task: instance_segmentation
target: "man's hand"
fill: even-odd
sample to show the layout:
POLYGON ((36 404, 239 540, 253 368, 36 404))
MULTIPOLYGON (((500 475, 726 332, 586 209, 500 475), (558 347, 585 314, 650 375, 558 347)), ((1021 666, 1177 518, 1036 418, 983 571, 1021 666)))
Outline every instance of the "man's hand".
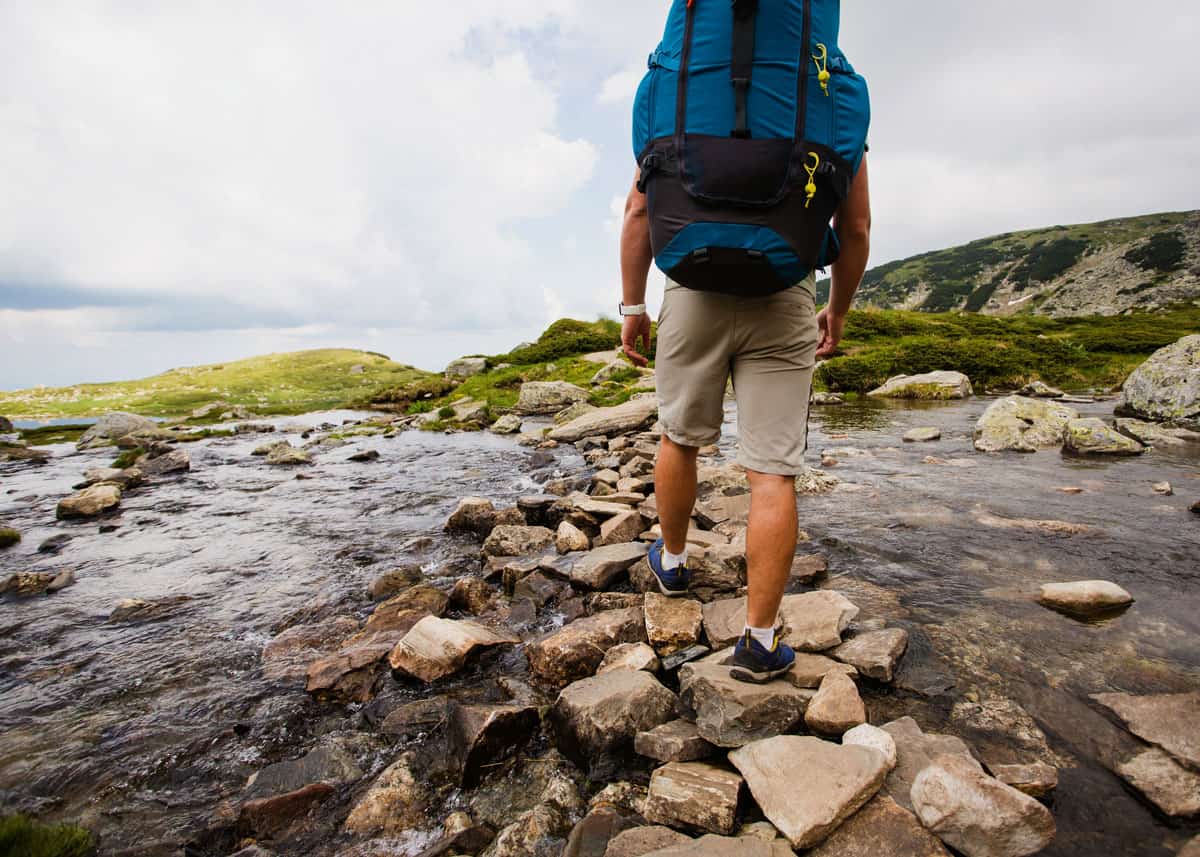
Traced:
POLYGON ((845 316, 839 316, 831 312, 828 306, 818 314, 817 319, 820 335, 816 356, 819 360, 833 356, 842 337, 845 320, 845 316))
POLYGON ((648 365, 648 360, 637 348, 638 339, 642 340, 644 353, 648 354, 650 350, 651 338, 651 321, 648 314, 643 314, 636 316, 627 316, 623 317, 622 336, 622 350, 635 366, 644 367, 648 365))

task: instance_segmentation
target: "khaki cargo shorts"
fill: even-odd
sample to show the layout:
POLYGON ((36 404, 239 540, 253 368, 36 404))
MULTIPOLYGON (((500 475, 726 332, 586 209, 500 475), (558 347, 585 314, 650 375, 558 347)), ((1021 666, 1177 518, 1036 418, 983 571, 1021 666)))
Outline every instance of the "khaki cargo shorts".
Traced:
POLYGON ((736 399, 739 446, 738 462, 748 469, 766 474, 797 475, 804 471, 809 403, 818 340, 813 277, 795 286, 767 297, 745 298, 688 289, 668 280, 658 324, 656 383, 664 434, 679 445, 698 447, 714 443, 720 438, 727 381, 731 376, 736 399))

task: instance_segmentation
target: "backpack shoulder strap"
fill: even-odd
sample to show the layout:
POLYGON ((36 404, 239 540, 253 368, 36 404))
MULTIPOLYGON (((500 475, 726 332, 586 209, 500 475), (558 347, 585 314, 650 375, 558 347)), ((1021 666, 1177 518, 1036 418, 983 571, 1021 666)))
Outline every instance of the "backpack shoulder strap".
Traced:
POLYGON ((731 79, 735 94, 735 123, 732 136, 738 138, 750 138, 747 104, 752 75, 755 46, 758 0, 732 0, 733 23, 732 36, 731 79))

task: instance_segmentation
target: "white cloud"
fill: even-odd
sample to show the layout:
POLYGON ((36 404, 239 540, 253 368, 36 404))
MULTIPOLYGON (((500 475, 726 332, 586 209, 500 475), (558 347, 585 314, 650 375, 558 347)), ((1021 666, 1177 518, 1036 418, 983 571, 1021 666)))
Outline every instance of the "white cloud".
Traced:
POLYGON ((646 73, 646 67, 645 62, 637 62, 610 76, 604 80, 597 98, 601 104, 622 104, 631 103, 641 81, 646 73))

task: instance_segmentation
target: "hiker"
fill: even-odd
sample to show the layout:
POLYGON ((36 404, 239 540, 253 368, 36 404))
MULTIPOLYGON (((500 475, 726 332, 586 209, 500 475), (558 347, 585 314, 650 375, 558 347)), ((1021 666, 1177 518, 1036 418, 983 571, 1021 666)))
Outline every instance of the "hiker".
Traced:
POLYGON ((870 114, 866 86, 837 47, 838 0, 782 0, 768 4, 706 0, 679 0, 672 5, 663 42, 655 52, 635 102, 634 131, 638 170, 626 203, 621 240, 623 351, 638 367, 648 364, 637 344, 649 351, 652 326, 644 303, 651 260, 668 274, 657 333, 656 376, 663 434, 654 478, 662 536, 650 549, 649 561, 665 596, 685 596, 690 580, 687 535, 696 495, 698 450, 720 439, 726 386, 731 378, 737 401, 739 463, 745 466, 752 494, 747 535, 748 603, 746 626, 734 649, 731 674, 740 681, 767 682, 791 669, 795 653, 780 640, 778 611, 793 562, 798 526, 794 477, 803 472, 810 393, 816 359, 833 356, 869 255, 870 209, 865 139, 870 114), (815 270, 829 266, 833 275, 829 303, 818 313, 815 308, 815 270), (790 103, 757 97, 759 82, 774 93, 795 93, 790 103))

